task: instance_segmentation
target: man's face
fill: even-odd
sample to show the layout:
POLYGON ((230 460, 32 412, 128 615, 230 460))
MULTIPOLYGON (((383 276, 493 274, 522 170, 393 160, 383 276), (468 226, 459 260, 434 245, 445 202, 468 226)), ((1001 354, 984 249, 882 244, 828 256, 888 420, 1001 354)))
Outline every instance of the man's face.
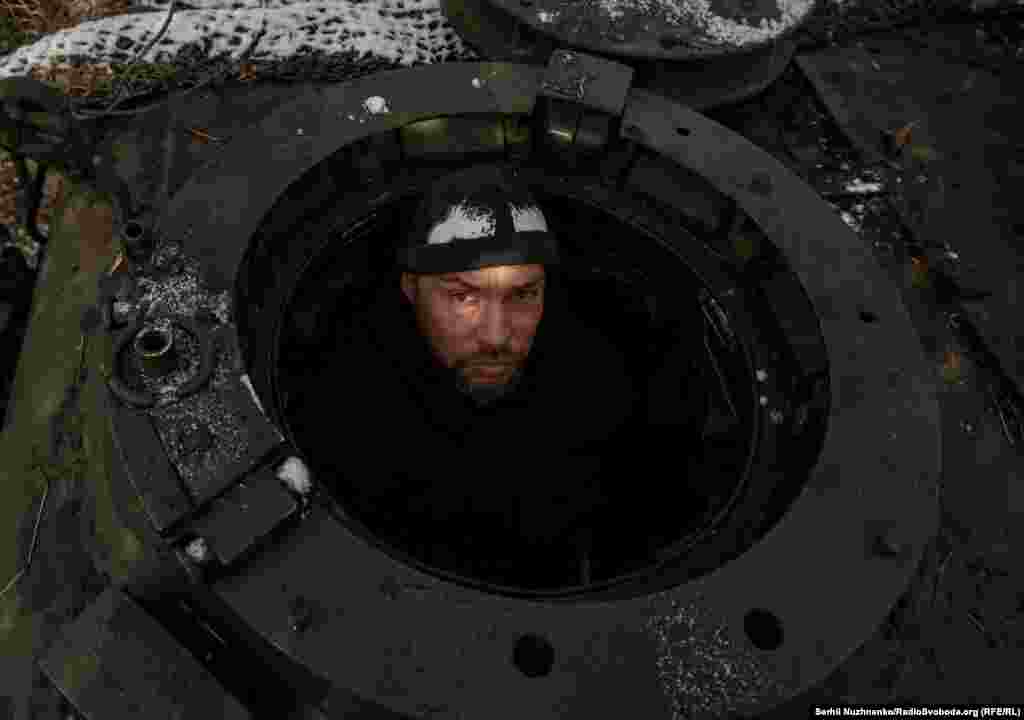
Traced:
POLYGON ((460 388, 484 405, 509 391, 519 379, 531 348, 544 308, 545 273, 543 265, 514 265, 438 275, 402 274, 402 290, 414 307, 419 327, 443 366, 455 369, 460 388))

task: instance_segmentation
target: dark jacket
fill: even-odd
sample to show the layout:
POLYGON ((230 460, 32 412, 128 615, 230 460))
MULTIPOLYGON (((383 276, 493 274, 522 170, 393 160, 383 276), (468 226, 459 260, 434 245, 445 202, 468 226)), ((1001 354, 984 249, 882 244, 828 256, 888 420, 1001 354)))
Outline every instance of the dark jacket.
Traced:
POLYGON ((452 372, 436 361, 416 326, 413 312, 396 286, 381 292, 357 323, 339 335, 334 351, 313 361, 320 369, 289 414, 297 440, 342 500, 380 534, 412 534, 425 523, 437 533, 470 531, 472 542, 485 542, 488 534, 518 538, 528 545, 547 545, 593 523, 599 513, 617 511, 662 472, 650 455, 654 444, 669 442, 672 456, 684 455, 695 439, 696 420, 685 413, 685 397, 671 405, 684 414, 672 416, 659 432, 650 432, 653 408, 647 397, 703 391, 678 371, 687 387, 666 388, 663 380, 630 378, 623 354, 606 338, 574 316, 555 284, 545 298, 545 310, 519 388, 486 409, 478 408, 455 388, 452 372))

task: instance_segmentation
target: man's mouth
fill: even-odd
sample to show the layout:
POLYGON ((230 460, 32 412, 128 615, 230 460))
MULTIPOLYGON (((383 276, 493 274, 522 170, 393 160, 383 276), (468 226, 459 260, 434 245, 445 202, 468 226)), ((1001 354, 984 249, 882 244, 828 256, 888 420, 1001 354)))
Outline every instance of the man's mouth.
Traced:
POLYGON ((474 366, 470 368, 471 372, 481 374, 487 376, 495 376, 503 374, 511 370, 511 366, 504 365, 498 366, 482 366, 474 366))

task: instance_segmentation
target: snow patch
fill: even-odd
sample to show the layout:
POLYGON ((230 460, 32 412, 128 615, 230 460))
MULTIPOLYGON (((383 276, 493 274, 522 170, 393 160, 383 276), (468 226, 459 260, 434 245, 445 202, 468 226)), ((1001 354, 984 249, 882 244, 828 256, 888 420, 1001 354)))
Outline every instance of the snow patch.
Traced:
POLYGON ((812 8, 813 0, 776 0, 780 18, 776 20, 763 19, 756 25, 739 20, 722 17, 714 12, 708 0, 598 0, 598 7, 613 21, 620 20, 625 14, 661 16, 667 24, 681 27, 698 29, 709 39, 715 43, 739 46, 759 43, 773 39, 793 27, 805 18, 812 8))
POLYGON ((312 483, 309 470, 303 461, 296 457, 289 457, 282 464, 277 472, 277 476, 291 491, 301 495, 308 495, 312 489, 312 483))
POLYGON ((860 179, 855 179, 845 186, 845 191, 849 193, 861 194, 881 192, 883 185, 879 182, 866 182, 860 179))
POLYGON ((368 112, 375 115, 389 112, 385 98, 378 96, 371 96, 364 101, 363 108, 368 112))
POLYGON ((427 241, 427 245, 446 244, 458 239, 472 239, 492 236, 496 229, 496 221, 492 209, 485 207, 477 207, 463 202, 452 207, 448 214, 442 222, 438 223, 431 229, 427 241))

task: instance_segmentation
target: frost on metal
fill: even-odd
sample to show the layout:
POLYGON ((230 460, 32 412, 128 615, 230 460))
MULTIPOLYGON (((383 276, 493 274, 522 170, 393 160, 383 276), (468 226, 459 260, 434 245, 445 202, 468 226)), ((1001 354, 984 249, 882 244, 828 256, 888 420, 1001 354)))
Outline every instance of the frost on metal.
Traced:
POLYGON ((200 281, 200 263, 193 258, 184 258, 178 243, 165 242, 154 253, 152 262, 157 272, 156 278, 142 277, 138 279, 140 305, 145 308, 144 318, 152 320, 160 317, 179 316, 193 317, 201 309, 210 312, 223 324, 230 322, 231 304, 228 291, 214 294, 204 290, 200 281))
POLYGON ((226 467, 232 466, 246 456, 248 449, 247 435, 244 420, 220 392, 202 392, 187 397, 176 403, 154 409, 150 412, 170 459, 187 487, 194 488, 202 486, 204 478, 220 475, 226 467), (209 432, 212 442, 210 448, 202 452, 189 452, 183 442, 183 438, 201 427, 209 432))
MULTIPOLYGON (((283 60, 314 52, 330 56, 381 58, 403 66, 477 57, 453 31, 441 11, 439 0, 335 0, 331 2, 288 2, 284 0, 246 0, 238 2, 219 0, 192 0, 178 5, 161 40, 138 59, 144 62, 173 63, 187 46, 197 50, 208 59, 225 56, 256 61, 283 60)), ((164 25, 166 3, 145 0, 136 7, 154 10, 83 22, 77 26, 50 34, 0 60, 0 77, 28 75, 34 66, 56 65, 58 55, 85 57, 90 63, 129 62, 164 25)))
POLYGON ((856 178, 846 185, 845 192, 856 194, 878 193, 882 191, 882 183, 878 182, 868 182, 858 178, 856 178))
POLYGON ((673 720, 687 720, 691 718, 722 717, 781 693, 781 689, 766 671, 764 665, 752 651, 737 645, 731 638, 725 623, 715 618, 699 597, 686 605, 660 594, 655 596, 653 612, 646 624, 646 630, 656 642, 657 672, 663 690, 671 705, 673 720))
POLYGON ((378 96, 372 96, 364 100, 363 107, 368 113, 376 115, 377 114, 388 113, 389 111, 385 98, 378 96))
POLYGON ((302 460, 296 457, 289 457, 282 463, 277 472, 277 476, 291 491, 301 495, 307 495, 312 489, 312 484, 310 471, 302 460))
POLYGON ((715 44, 739 46, 761 43, 777 37, 795 26, 807 16, 813 5, 813 0, 777 0, 778 19, 771 20, 764 18, 756 25, 740 20, 724 17, 715 13, 708 0, 596 0, 597 6, 611 21, 620 20, 625 14, 650 16, 662 18, 667 25, 699 31, 705 40, 715 44))
POLYGON ((265 411, 253 386, 249 377, 246 373, 240 376, 240 382, 244 385, 249 392, 254 402, 261 412, 266 415, 265 411))
POLYGON ((149 411, 172 463, 187 487, 197 487, 201 478, 217 474, 247 456, 249 449, 247 423, 227 394, 237 380, 240 358, 230 342, 217 345, 214 369, 208 387, 202 391, 179 400, 172 398, 170 402, 160 403, 149 411), (210 448, 203 453, 191 453, 185 446, 183 438, 201 427, 208 432, 212 441, 210 448))

